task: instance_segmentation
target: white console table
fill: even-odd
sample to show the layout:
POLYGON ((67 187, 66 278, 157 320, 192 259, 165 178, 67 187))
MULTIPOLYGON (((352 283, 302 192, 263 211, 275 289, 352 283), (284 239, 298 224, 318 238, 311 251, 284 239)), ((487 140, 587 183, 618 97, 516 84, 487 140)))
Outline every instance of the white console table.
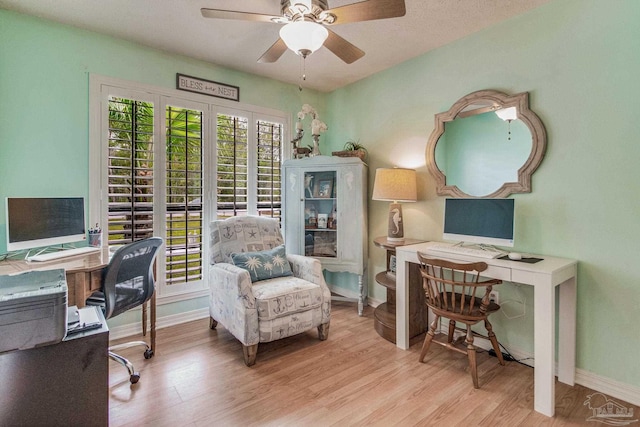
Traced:
POLYGON ((558 381, 574 386, 575 376, 576 308, 577 286, 577 260, 543 256, 536 256, 544 260, 533 264, 509 260, 491 259, 481 259, 464 255, 430 251, 429 246, 434 243, 429 242, 419 244, 398 247, 396 251, 397 259, 396 308, 396 328, 397 346, 403 349, 409 349, 408 288, 408 263, 418 263, 418 252, 425 253, 437 258, 451 260, 457 262, 475 262, 482 261, 488 263, 488 269, 482 273, 483 277, 500 279, 504 281, 529 285, 534 287, 534 355, 535 359, 534 380, 534 410, 548 416, 553 416, 555 411, 554 363, 555 359, 556 319, 555 313, 556 301, 556 287, 559 287, 559 316, 558 381))

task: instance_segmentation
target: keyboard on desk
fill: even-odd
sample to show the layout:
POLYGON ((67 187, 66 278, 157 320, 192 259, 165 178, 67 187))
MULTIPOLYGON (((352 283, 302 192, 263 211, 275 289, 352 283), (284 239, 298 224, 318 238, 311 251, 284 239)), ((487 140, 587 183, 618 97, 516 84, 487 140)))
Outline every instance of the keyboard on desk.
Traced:
POLYGON ((101 249, 97 247, 89 247, 83 247, 71 249, 67 249, 55 252, 40 254, 28 257, 27 256, 27 261, 40 262, 44 262, 49 261, 80 255, 87 255, 93 253, 99 252, 101 249))
POLYGON ((428 247, 428 250, 431 250, 444 253, 457 254, 487 259, 493 259, 498 257, 502 255, 502 253, 498 251, 490 249, 476 248, 465 246, 454 245, 443 243, 441 244, 433 244, 428 247))

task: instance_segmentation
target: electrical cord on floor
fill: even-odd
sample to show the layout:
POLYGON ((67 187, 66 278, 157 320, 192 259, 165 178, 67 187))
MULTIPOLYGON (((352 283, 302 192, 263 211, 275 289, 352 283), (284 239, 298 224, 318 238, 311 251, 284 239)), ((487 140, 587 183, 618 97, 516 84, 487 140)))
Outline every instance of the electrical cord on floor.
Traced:
MULTIPOLYGON (((503 350, 502 353, 504 361, 513 361, 528 367, 533 367, 523 362, 529 360, 534 360, 534 358, 530 357, 519 359, 513 356, 505 346, 499 342, 498 343, 499 347, 503 350)), ((483 349, 478 352, 487 352, 490 356, 497 357, 496 351, 492 348, 488 350, 483 349)), ((472 331, 473 335, 477 337, 485 339, 490 341, 489 337, 475 331, 472 331)), ((461 328, 455 328, 461 330, 461 328)))
MULTIPOLYGON (((518 359, 513 356, 505 346, 500 343, 498 343, 500 347, 503 351, 502 350, 503 359, 506 361, 513 361, 528 367, 533 367, 523 362, 527 360, 534 360, 534 358, 533 357, 529 357, 521 359, 518 359)), ((497 357, 496 353, 494 349, 490 349, 489 351, 488 349, 488 354, 494 357, 497 357)))
MULTIPOLYGON (((530 360, 534 361, 534 357, 528 357, 520 359, 515 358, 504 345, 498 342, 499 347, 503 350, 502 353, 504 361, 513 361, 528 367, 532 367, 532 366, 522 362, 530 360)), ((487 352, 490 356, 497 357, 497 355, 493 348, 489 350, 486 350, 478 348, 477 351, 478 353, 487 352)), ((490 341, 489 337, 478 332, 472 330, 472 334, 476 337, 482 338, 488 341, 490 341)), ((455 330, 462 332, 466 335, 466 329, 456 326, 455 330)), ((457 338, 460 339, 464 339, 464 335, 457 338)), ((442 317, 440 320, 442 321, 442 317)))

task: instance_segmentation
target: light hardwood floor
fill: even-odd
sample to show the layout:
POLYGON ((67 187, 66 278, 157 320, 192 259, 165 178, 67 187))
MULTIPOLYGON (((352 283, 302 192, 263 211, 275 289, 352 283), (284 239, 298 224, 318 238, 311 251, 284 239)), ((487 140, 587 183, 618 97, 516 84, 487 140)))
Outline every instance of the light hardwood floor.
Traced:
MULTIPOLYGON (((110 361, 110 425, 197 426, 374 426, 413 425, 553 426, 606 425, 586 420, 593 412, 583 403, 593 391, 581 386, 570 387, 561 383, 556 386, 556 417, 548 418, 533 411, 533 369, 513 362, 500 366, 495 358, 483 353, 478 355, 480 389, 474 389, 468 372, 466 356, 433 345, 424 364, 418 362, 421 340, 404 352, 382 338, 373 330, 373 309, 367 308, 363 317, 358 317, 355 305, 334 301, 329 339, 323 342, 319 341, 315 330, 280 341, 260 345, 256 365, 250 368, 244 365, 241 345, 220 324, 216 330, 208 329, 208 318, 158 330, 156 356, 145 361, 140 348, 121 352, 132 361, 141 374, 140 383, 131 386, 125 369, 110 361)), ((638 418, 640 408, 613 399, 634 411, 638 418)))

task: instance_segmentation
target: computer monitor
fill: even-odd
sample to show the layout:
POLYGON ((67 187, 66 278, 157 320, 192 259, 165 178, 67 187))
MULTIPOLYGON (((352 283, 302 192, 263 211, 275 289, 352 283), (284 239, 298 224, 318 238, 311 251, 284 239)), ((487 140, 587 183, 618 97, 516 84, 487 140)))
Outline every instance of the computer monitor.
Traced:
POLYGON ((448 240, 509 247, 514 247, 514 210, 515 206, 514 199, 445 199, 444 224, 443 240, 448 240))
POLYGON ((12 251, 81 241, 86 240, 84 197, 60 197, 48 198, 6 198, 6 222, 7 250, 12 251))

